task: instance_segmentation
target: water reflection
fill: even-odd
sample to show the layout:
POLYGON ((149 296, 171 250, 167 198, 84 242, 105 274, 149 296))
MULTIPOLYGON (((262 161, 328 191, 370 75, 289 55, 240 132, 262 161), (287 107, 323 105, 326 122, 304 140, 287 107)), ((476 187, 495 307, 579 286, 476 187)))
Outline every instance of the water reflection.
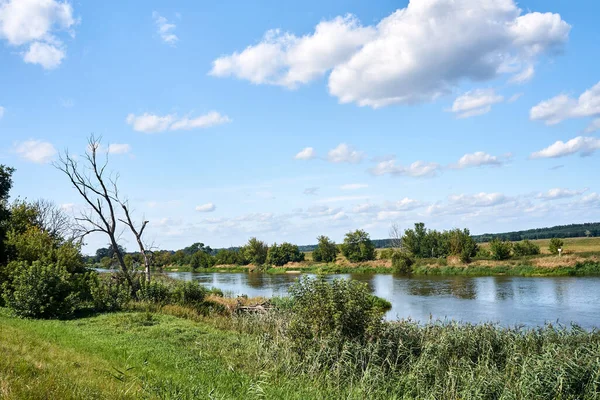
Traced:
MULTIPOLYGON (((327 279, 341 278, 358 280, 366 283, 373 293, 390 301, 393 305, 386 317, 390 319, 405 318, 422 321, 430 319, 452 319, 467 322, 497 322, 504 325, 523 325, 534 326, 557 321, 566 324, 573 322, 587 328, 600 327, 600 277, 554 277, 534 278, 501 276, 497 277, 406 277, 387 275, 342 274, 328 276, 327 279)), ((289 287, 299 276, 291 274, 277 275, 246 273, 195 273, 175 272, 167 274, 175 279, 194 280, 207 287, 217 287, 230 295, 262 296, 266 297, 286 295, 289 287)))

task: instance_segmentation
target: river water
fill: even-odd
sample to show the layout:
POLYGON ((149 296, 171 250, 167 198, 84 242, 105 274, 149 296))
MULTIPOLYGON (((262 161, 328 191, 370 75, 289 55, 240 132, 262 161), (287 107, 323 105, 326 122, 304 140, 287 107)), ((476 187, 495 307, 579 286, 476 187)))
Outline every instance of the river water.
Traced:
MULTIPOLYGON (((327 276, 327 279, 344 278, 366 282, 374 294, 391 302, 393 308, 385 315, 388 320, 407 318, 423 322, 433 319, 450 319, 470 323, 492 322, 507 326, 523 325, 528 326, 540 326, 547 322, 567 324, 574 323, 585 328, 600 328, 600 277, 510 277, 506 276, 484 277, 401 277, 388 274, 343 274, 327 276)), ((173 272, 166 274, 172 278, 198 282, 207 287, 218 287, 228 295, 269 296, 286 296, 288 287, 299 277, 292 274, 278 275, 247 273, 197 273, 173 272)))

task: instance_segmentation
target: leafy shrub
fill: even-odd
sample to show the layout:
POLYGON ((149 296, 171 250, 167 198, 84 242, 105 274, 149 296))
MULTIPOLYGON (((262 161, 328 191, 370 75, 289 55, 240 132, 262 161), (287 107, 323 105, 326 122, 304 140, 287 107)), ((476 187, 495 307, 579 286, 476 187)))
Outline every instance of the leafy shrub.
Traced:
POLYGON ((414 262, 410 255, 404 252, 395 252, 392 256, 392 267, 394 272, 402 274, 410 274, 412 271, 412 266, 414 262))
POLYGON ((313 261, 318 262, 334 262, 336 261, 339 250, 335 242, 331 241, 327 236, 322 236, 317 237, 318 243, 317 248, 313 251, 312 255, 313 261))
POLYGON ((379 259, 384 260, 388 260, 392 259, 395 252, 395 250, 391 248, 385 248, 387 249, 383 249, 379 254, 379 259))
POLYGON ((540 247, 534 243, 526 239, 525 241, 515 243, 513 247, 513 252, 515 256, 523 256, 536 255, 540 254, 540 247))
POLYGON ((193 270, 211 268, 215 262, 214 258, 210 255, 203 251, 198 251, 190 256, 190 266, 193 270))
POLYGON ((10 288, 5 283, 3 297, 7 306, 13 310, 18 316, 30 318, 61 318, 70 316, 76 309, 79 304, 79 293, 75 290, 71 280, 71 276, 64 266, 46 265, 37 261, 30 264, 22 263, 12 271, 12 283, 10 288))
POLYGON ((342 253, 350 262, 359 262, 373 260, 375 259, 376 254, 374 245, 370 238, 369 234, 363 230, 357 230, 354 232, 350 232, 346 234, 342 248, 342 253))
POLYGON ((168 285, 160 281, 154 280, 150 282, 146 282, 144 279, 140 283, 140 288, 136 291, 136 296, 139 301, 143 301, 162 304, 166 303, 170 298, 170 289, 168 285))
POLYGON ((207 294, 207 290, 196 282, 177 282, 173 289, 172 297, 172 301, 181 305, 196 305, 201 304, 204 300, 207 294))
POLYGON ((549 245, 549 249, 550 253, 555 255, 559 253, 558 248, 563 249, 564 245, 564 241, 562 239, 556 238, 552 238, 550 241, 549 245))
POLYGON ((512 243, 508 241, 501 241, 498 239, 493 239, 490 243, 490 247, 491 255, 492 259, 497 260, 505 260, 510 258, 512 249, 512 243))
POLYGON ((268 248, 267 244, 254 237, 251 238, 243 249, 244 257, 251 263, 255 265, 261 265, 265 264, 267 258, 268 248))
POLYGON ((297 349, 301 351, 303 347, 320 338, 330 338, 342 341, 349 340, 365 341, 370 333, 374 332, 382 320, 383 312, 380 308, 381 304, 375 304, 375 297, 370 293, 367 285, 361 282, 341 279, 336 279, 331 282, 325 281, 322 277, 316 278, 303 277, 290 287, 289 292, 293 299, 292 314, 288 334, 297 349))
POLYGON ((209 295, 211 295, 219 297, 224 297, 224 295, 223 291, 219 288, 213 287, 208 292, 209 295))
POLYGON ((126 282, 115 275, 107 276, 108 277, 95 275, 89 281, 89 288, 91 295, 93 305, 95 310, 100 312, 109 311, 117 311, 123 309, 126 304, 131 300, 131 291, 126 282))
POLYGON ((476 257, 486 259, 491 257, 491 253, 489 249, 479 246, 478 247, 476 257))
POLYGON ((459 256, 461 261, 464 263, 470 262, 472 257, 476 255, 478 246, 471 235, 468 229, 461 230, 459 229, 455 229, 442 234, 447 238, 449 250, 449 254, 459 256))
POLYGON ((279 266, 283 266, 289 262, 299 262, 304 261, 305 256, 304 253, 300 252, 299 247, 295 245, 285 242, 280 245, 275 244, 268 249, 267 263, 271 265, 279 266))
POLYGON ((248 264, 248 260, 246 260, 242 251, 230 249, 223 249, 218 251, 215 257, 215 263, 218 265, 244 265, 248 264))

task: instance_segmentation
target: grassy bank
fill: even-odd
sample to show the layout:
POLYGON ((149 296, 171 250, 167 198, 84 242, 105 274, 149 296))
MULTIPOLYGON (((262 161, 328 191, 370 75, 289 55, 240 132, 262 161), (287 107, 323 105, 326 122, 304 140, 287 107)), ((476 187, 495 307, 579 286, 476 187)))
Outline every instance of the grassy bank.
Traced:
POLYGON ((377 340, 365 343, 322 340, 298 353, 285 335, 286 318, 282 316, 204 317, 184 308, 169 306, 149 311, 133 311, 105 314, 69 321, 25 320, 11 317, 5 308, 0 310, 0 397, 8 399, 139 399, 189 399, 196 398, 219 399, 365 399, 435 398, 440 399, 554 398, 573 399, 600 399, 600 334, 576 329, 567 330, 550 327, 527 331, 499 328, 491 325, 431 324, 422 327, 408 321, 383 326, 377 340))

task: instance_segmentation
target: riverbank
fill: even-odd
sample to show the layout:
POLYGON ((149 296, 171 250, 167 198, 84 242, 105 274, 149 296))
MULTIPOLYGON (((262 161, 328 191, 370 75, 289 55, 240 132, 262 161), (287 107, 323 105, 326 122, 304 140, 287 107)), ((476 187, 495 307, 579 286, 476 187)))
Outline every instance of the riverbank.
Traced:
MULTIPOLYGON (((560 257, 547 255, 535 257, 525 257, 503 261, 483 260, 476 260, 468 264, 450 263, 445 259, 432 259, 418 260, 412 267, 412 275, 451 275, 484 276, 506 275, 515 276, 595 276, 600 275, 600 257, 596 255, 585 256, 569 255, 560 257)), ((290 263, 280 267, 265 266, 259 267, 252 265, 243 266, 237 265, 221 265, 210 268, 201 268, 193 271, 189 266, 174 266, 164 269, 165 272, 194 272, 213 273, 217 272, 238 273, 248 273, 252 272, 272 274, 300 274, 304 273, 321 274, 339 274, 354 273, 358 274, 379 273, 389 274, 394 272, 390 260, 377 260, 364 263, 351 263, 344 261, 333 263, 316 263, 308 261, 300 263, 290 263)))
POLYGON ((198 398, 227 399, 302 399, 477 398, 481 399, 512 398, 594 398, 600 390, 600 334, 576 329, 566 330, 549 327, 533 330, 502 329, 492 325, 432 324, 421 326, 406 321, 386 324, 380 334, 382 341, 361 344, 349 342, 337 350, 335 343, 330 343, 314 354, 310 348, 301 353, 294 352, 284 333, 286 320, 276 316, 203 316, 182 307, 150 307, 138 304, 125 311, 66 321, 28 320, 13 318, 5 308, 0 310, 0 397, 7 399, 49 398, 72 399, 135 399, 139 398, 186 399, 198 398))

